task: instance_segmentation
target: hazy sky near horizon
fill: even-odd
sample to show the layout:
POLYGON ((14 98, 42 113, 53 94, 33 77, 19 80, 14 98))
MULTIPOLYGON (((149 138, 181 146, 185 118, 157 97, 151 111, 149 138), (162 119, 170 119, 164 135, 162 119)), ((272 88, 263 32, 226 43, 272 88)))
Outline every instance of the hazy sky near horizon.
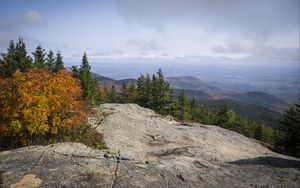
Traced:
POLYGON ((218 61, 223 62, 266 63, 299 64, 299 0, 155 0, 104 0, 100 1, 92 0, 22 0, 0 0, 0 51, 4 52, 8 46, 8 41, 12 39, 17 40, 18 36, 22 36, 31 52, 40 43, 45 49, 61 50, 66 61, 80 61, 82 55, 85 50, 89 58, 96 62, 101 61, 133 61, 146 62, 158 60, 162 61, 193 62, 197 63, 218 61))

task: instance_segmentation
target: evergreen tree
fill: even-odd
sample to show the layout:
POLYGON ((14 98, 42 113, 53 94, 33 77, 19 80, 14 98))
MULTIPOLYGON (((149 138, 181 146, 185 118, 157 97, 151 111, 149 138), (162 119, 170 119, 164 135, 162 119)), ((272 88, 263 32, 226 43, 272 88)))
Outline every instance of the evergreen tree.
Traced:
POLYGON ((20 36, 17 45, 16 43, 15 57, 17 64, 17 68, 22 72, 26 72, 33 66, 32 63, 32 59, 27 53, 27 51, 26 46, 21 37, 20 36))
POLYGON ((225 101, 223 107, 219 110, 218 115, 218 120, 217 124, 224 127, 230 126, 230 123, 234 122, 234 121, 236 117, 235 113, 230 107, 228 101, 225 101))
POLYGON ((182 93, 180 96, 179 95, 177 101, 175 105, 175 117, 176 117, 180 120, 187 121, 191 119, 190 110, 190 108, 188 100, 186 98, 185 93, 183 90, 182 93))
POLYGON ((55 72, 56 57, 55 59, 54 54, 52 50, 51 49, 47 55, 45 66, 48 71, 51 72, 55 72))
POLYGON ((128 91, 127 84, 126 85, 125 81, 123 81, 121 91, 121 102, 124 103, 128 103, 128 93, 127 95, 128 91))
POLYGON ((192 101, 190 103, 191 119, 191 120, 195 121, 199 121, 198 117, 199 111, 199 107, 197 102, 195 98, 193 97, 192 101))
POLYGON ((113 103, 114 103, 118 102, 118 98, 116 90, 114 85, 112 86, 110 87, 112 88, 107 89, 109 88, 105 88, 105 92, 108 100, 108 102, 113 103))
POLYGON ((64 69, 63 57, 62 56, 60 51, 58 51, 56 55, 56 59, 54 68, 54 72, 58 72, 60 69, 64 69))
POLYGON ((72 65, 71 69, 73 73, 73 76, 79 78, 79 71, 78 66, 74 65, 72 65))
POLYGON ((127 89, 126 96, 127 94, 126 98, 128 103, 133 103, 137 101, 139 95, 137 89, 136 85, 133 83, 131 83, 129 87, 127 89))
POLYGON ((46 52, 45 54, 45 49, 42 48, 40 44, 39 44, 36 49, 35 52, 31 53, 34 55, 34 61, 33 66, 36 68, 44 68, 45 66, 45 60, 46 62, 45 58, 46 52))
POLYGON ((254 136, 253 137, 257 140, 261 140, 263 135, 263 130, 262 125, 256 125, 255 128, 254 136))
POLYGON ((159 69, 157 73, 157 75, 153 75, 152 80, 151 88, 150 105, 154 110, 161 114, 169 114, 171 113, 172 103, 173 103, 172 98, 172 91, 169 85, 164 79, 164 77, 161 69, 159 69))
POLYGON ((15 45, 12 39, 9 43, 9 47, 7 49, 7 53, 3 53, 1 54, 0 65, 0 76, 4 78, 11 77, 16 70, 17 68, 17 63, 15 59, 15 45))
POLYGON ((300 157, 300 104, 295 104, 294 106, 290 107, 282 117, 281 116, 280 122, 281 124, 278 129, 277 142, 277 147, 283 147, 286 151, 289 154, 298 157, 300 157))
POLYGON ((91 66, 89 65, 86 53, 85 52, 82 59, 82 63, 79 69, 79 78, 81 82, 83 93, 84 98, 91 104, 94 105, 96 105, 100 103, 100 100, 97 87, 97 82, 95 78, 92 75, 90 69, 91 71, 91 66))
POLYGON ((102 103, 106 103, 110 102, 108 100, 107 92, 108 94, 107 88, 101 85, 99 85, 97 89, 98 89, 99 101, 102 103))
POLYGON ((139 95, 138 104, 144 107, 150 107, 148 106, 149 100, 149 98, 147 96, 146 83, 146 79, 144 75, 140 75, 140 76, 137 80, 137 88, 139 95))
POLYGON ((22 38, 19 38, 19 39, 18 43, 14 44, 13 40, 9 42, 9 46, 6 53, 2 53, 1 55, 0 62, 0 77, 5 77, 3 78, 11 77, 15 72, 18 68, 21 72, 26 72, 32 65, 32 61, 31 57, 27 54, 26 46, 22 38))
POLYGON ((149 74, 147 73, 146 77, 143 75, 140 76, 137 81, 137 86, 138 98, 137 100, 138 104, 144 107, 148 108, 152 108, 151 103, 153 82, 152 81, 149 74))

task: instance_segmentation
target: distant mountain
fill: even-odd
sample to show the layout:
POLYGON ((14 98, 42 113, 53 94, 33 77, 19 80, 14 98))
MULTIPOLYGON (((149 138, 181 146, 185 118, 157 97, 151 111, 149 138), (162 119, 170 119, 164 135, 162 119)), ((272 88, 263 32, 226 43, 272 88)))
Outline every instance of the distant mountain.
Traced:
POLYGON ((179 89, 191 90, 195 90, 202 91, 208 93, 214 93, 212 94, 218 93, 222 93, 222 91, 221 89, 217 87, 206 83, 201 81, 201 80, 196 77, 190 76, 181 76, 179 77, 170 77, 166 78, 166 79, 171 86, 171 87, 179 89))
POLYGON ((200 101, 200 103, 208 108, 213 109, 220 109, 223 105, 225 101, 228 101, 232 109, 239 115, 247 118, 251 120, 264 123, 269 126, 274 127, 278 126, 279 124, 278 119, 280 115, 280 113, 271 110, 267 108, 256 105, 243 102, 230 99, 219 99, 217 100, 204 100, 200 101))
POLYGON ((121 79, 123 80, 118 80, 117 79, 116 84, 121 84, 122 86, 123 83, 128 84, 135 84, 137 80, 135 79, 121 79))
POLYGON ((270 109, 274 111, 280 112, 284 112, 288 106, 288 104, 280 98, 269 94, 264 92, 254 91, 250 92, 242 93, 235 93, 227 94, 227 96, 231 99, 249 103, 249 104, 253 104, 257 105, 270 109))
MULTIPOLYGON (((206 93, 202 91, 190 90, 184 90, 186 97, 190 100, 194 99, 193 98, 193 97, 200 102, 200 104, 212 110, 216 110, 221 108, 226 100, 237 114, 241 116, 245 117, 251 120, 264 123, 270 126, 274 127, 278 126, 278 120, 277 120, 280 115, 281 114, 276 111, 274 111, 256 104, 247 103, 245 102, 227 98, 225 96, 219 95, 219 96, 206 93)), ((175 98, 176 97, 177 97, 182 93, 182 89, 173 88, 175 98)))
MULTIPOLYGON (((223 93, 221 89, 212 85, 203 82, 196 77, 190 76, 185 76, 181 77, 170 77, 166 79, 169 83, 173 89, 174 95, 175 98, 179 96, 184 89, 185 94, 190 101, 193 97, 200 102, 204 106, 211 109, 219 109, 223 104, 226 99, 230 104, 237 114, 255 121, 263 122, 270 126, 277 126, 278 122, 277 120, 280 114, 277 112, 281 112, 282 106, 286 106, 285 102, 279 98, 268 94, 263 92, 259 92, 235 93, 231 93, 227 94, 223 93)), ((98 74, 94 74, 98 82, 107 87, 114 86, 119 93, 120 90, 124 81, 127 84, 136 83, 136 79, 131 79, 115 80, 98 74)))
POLYGON ((98 83, 101 83, 99 84, 106 86, 104 87, 108 87, 115 86, 116 90, 119 91, 120 91, 121 88, 123 83, 129 84, 136 83, 136 79, 129 79, 115 80, 98 74, 94 73, 93 74, 95 77, 98 83))
POLYGON ((210 99, 227 99, 234 100, 263 107, 268 109, 274 111, 281 113, 285 111, 288 105, 285 101, 280 98, 261 91, 242 92, 238 89, 234 90, 234 88, 229 91, 221 89, 218 84, 214 85, 210 83, 207 83, 202 81, 196 77, 190 76, 180 76, 178 77, 169 77, 165 79, 170 83, 171 87, 178 89, 192 90, 194 94, 196 90, 197 91, 204 92, 210 96, 210 99))
MULTIPOLYGON (((206 93, 201 91, 191 90, 184 90, 186 97, 190 100, 192 100, 194 98, 197 100, 210 100, 214 98, 210 95, 206 93)), ((183 90, 184 89, 181 89, 173 88, 173 91, 174 97, 178 98, 177 97, 182 94, 183 90)))
POLYGON ((112 82, 117 81, 111 78, 106 77, 96 73, 91 73, 94 75, 92 76, 96 76, 95 77, 98 82, 109 83, 107 82, 112 82))

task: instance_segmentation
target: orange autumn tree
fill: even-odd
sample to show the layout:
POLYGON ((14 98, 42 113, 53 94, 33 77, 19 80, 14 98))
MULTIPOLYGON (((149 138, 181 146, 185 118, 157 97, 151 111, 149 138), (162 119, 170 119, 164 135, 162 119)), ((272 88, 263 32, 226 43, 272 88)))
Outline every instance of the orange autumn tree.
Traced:
POLYGON ((81 100, 82 93, 79 81, 73 77, 71 73, 65 70, 61 70, 55 74, 51 74, 45 70, 41 69, 32 69, 25 73, 21 73, 20 71, 16 71, 12 78, 8 78, 0 80, 0 141, 5 141, 4 138, 11 138, 15 139, 15 143, 22 145, 28 145, 33 143, 36 137, 47 135, 54 135, 58 133, 58 131, 74 128, 79 125, 84 117, 84 113, 82 112, 83 104, 81 100))

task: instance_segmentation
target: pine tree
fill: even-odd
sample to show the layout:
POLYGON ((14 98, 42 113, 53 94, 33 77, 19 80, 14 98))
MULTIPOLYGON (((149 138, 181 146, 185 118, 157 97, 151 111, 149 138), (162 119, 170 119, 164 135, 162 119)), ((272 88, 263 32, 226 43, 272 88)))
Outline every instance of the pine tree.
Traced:
POLYGON ((97 82, 95 78, 92 75, 90 69, 91 71, 91 66, 89 65, 86 53, 85 52, 82 59, 82 63, 79 69, 79 78, 81 81, 82 88, 83 92, 83 96, 90 104, 95 105, 99 104, 100 102, 100 100, 97 87, 97 82))
POLYGON ((97 90, 98 88, 99 101, 102 103, 107 103, 108 101, 107 91, 106 87, 105 87, 102 85, 98 85, 98 86, 97 90))
POLYGON ((108 99, 108 102, 113 103, 114 103, 118 102, 118 98, 116 90, 114 85, 112 85, 111 88, 107 89, 107 88, 105 89, 106 95, 108 99))
POLYGON ((145 81, 145 91, 144 96, 145 106, 146 108, 150 108, 151 102, 150 102, 152 95, 152 81, 150 77, 150 75, 151 74, 147 73, 145 81))
POLYGON ((139 95, 137 89, 136 85, 133 83, 131 83, 127 89, 126 95, 127 103, 135 103, 137 100, 139 95))
POLYGON ((137 103, 142 106, 148 108, 152 108, 151 103, 152 103, 151 99, 152 97, 152 93, 153 83, 151 79, 149 74, 147 73, 146 77, 143 75, 142 75, 138 78, 136 86, 137 86, 137 92, 138 94, 137 103))
POLYGON ((253 137, 257 140, 261 140, 262 138, 263 130, 262 125, 256 125, 255 127, 254 136, 253 137))
POLYGON ((9 43, 9 47, 7 49, 7 53, 3 53, 1 54, 0 65, 0 76, 4 78, 11 77, 16 70, 17 68, 17 64, 15 58, 15 45, 12 39, 9 43))
POLYGON ((27 53, 26 44, 24 43, 22 38, 20 37, 17 44, 16 43, 15 57, 17 64, 17 68, 22 72, 26 72, 33 66, 32 63, 32 59, 27 53))
POLYGON ((22 38, 19 38, 19 39, 18 43, 14 44, 13 40, 9 42, 9 46, 6 53, 2 53, 1 55, 0 62, 0 77, 5 77, 3 78, 11 77, 15 72, 18 68, 21 72, 26 72, 28 69, 32 67, 32 61, 31 57, 27 54, 26 46, 22 38))
POLYGON ((188 101, 185 95, 184 89, 181 94, 182 95, 179 95, 175 105, 175 116, 180 120, 187 121, 191 119, 190 110, 189 102, 188 101))
POLYGON ((34 62, 33 64, 35 68, 44 68, 45 66, 45 58, 46 52, 45 54, 45 49, 42 48, 40 44, 39 44, 36 49, 35 52, 31 53, 34 55, 34 62))
POLYGON ((121 102, 124 103, 128 103, 128 92, 127 83, 126 85, 125 81, 122 82, 121 95, 121 102))
POLYGON ((49 53, 47 55, 45 66, 48 71, 51 72, 55 72, 54 69, 55 71, 55 67, 56 57, 55 59, 54 54, 52 50, 49 50, 49 53))
POLYGON ((227 100, 224 103, 223 107, 219 110, 218 115, 218 120, 217 124, 221 126, 226 127, 230 126, 230 123, 234 122, 234 121, 236 117, 235 112, 231 109, 227 100))
POLYGON ((60 51, 58 51, 56 55, 56 59, 54 68, 54 72, 58 72, 60 69, 64 69, 63 57, 62 56, 60 51))
POLYGON ((193 98, 191 102, 190 101, 191 120, 195 121, 199 121, 199 108, 198 103, 194 97, 193 98))
POLYGON ((157 73, 157 75, 153 75, 152 80, 151 89, 150 106, 156 111, 161 114, 169 114, 171 113, 172 103, 172 91, 169 85, 164 79, 164 77, 161 69, 159 69, 157 73))
POLYGON ((146 79, 144 75, 140 75, 140 76, 137 80, 137 88, 139 95, 138 104, 144 107, 147 107, 147 104, 149 100, 147 97, 146 84, 146 79))
POLYGON ((78 66, 74 65, 72 65, 71 69, 73 73, 73 76, 77 78, 79 78, 80 77, 79 72, 78 66))
POLYGON ((295 104, 295 105, 289 108, 279 121, 280 121, 280 125, 278 129, 277 142, 277 147, 283 147, 286 151, 289 154, 298 157, 300 157, 300 104, 295 104))

